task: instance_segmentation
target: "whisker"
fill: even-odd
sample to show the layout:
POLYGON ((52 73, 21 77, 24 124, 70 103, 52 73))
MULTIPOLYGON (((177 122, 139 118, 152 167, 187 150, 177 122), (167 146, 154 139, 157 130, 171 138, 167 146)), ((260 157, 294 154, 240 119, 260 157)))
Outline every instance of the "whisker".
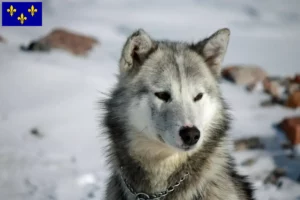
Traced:
POLYGON ((144 128, 138 133, 143 133, 143 132, 147 127, 146 125, 145 128, 144 128))
POLYGON ((99 90, 97 91, 104 95, 108 97, 110 97, 110 94, 103 92, 99 90))

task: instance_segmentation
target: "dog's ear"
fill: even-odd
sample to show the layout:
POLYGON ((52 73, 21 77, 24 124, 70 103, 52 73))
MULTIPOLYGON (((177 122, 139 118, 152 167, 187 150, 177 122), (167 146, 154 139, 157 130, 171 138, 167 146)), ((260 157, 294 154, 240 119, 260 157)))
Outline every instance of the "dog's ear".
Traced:
POLYGON ((119 65, 121 73, 129 73, 138 71, 141 66, 148 56, 153 52, 156 47, 155 43, 150 37, 143 29, 138 29, 140 30, 135 31, 127 40, 123 48, 121 57, 119 63, 119 65))
POLYGON ((228 28, 224 28, 219 30, 213 34, 209 37, 201 41, 196 44, 191 45, 191 48, 201 55, 204 59, 207 65, 215 76, 219 77, 221 72, 221 67, 220 67, 225 55, 229 41, 230 34, 230 30, 228 28))

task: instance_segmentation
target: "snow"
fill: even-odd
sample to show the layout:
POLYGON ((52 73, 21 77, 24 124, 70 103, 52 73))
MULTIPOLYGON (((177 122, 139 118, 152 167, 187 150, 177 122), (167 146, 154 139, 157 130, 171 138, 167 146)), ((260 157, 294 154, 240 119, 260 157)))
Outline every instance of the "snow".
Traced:
MULTIPOLYGON (((106 141, 102 135, 99 120, 102 113, 97 102, 105 97, 104 93, 115 83, 115 75, 118 71, 117 64, 122 46, 127 36, 134 30, 141 27, 155 38, 160 39, 166 38, 187 41, 197 41, 223 27, 229 27, 232 31, 230 44, 224 64, 241 63, 261 65, 270 75, 292 75, 300 70, 298 59, 300 52, 300 2, 296 0, 256 0, 250 1, 228 0, 188 0, 184 2, 180 0, 151 1, 123 0, 119 1, 101 0, 52 0, 43 2, 44 16, 43 27, 0 27, 0 34, 9 41, 0 46, 0 198, 11 200, 63 200, 102 199, 105 182, 109 172, 104 156, 106 141), (48 54, 21 52, 18 47, 47 33, 55 27, 64 27, 70 30, 94 36, 102 42, 86 57, 76 57, 66 52, 57 50, 48 54), (35 127, 39 132, 40 137, 30 133, 35 127)), ((266 150, 234 152, 238 165, 248 158, 258 158, 254 165, 246 167, 239 165, 239 170, 243 173, 249 175, 257 188, 255 194, 258 200, 300 200, 300 184, 295 181, 300 174, 300 159, 291 160, 287 158, 286 154, 279 146, 283 136, 271 126, 286 116, 300 115, 299 110, 291 110, 281 107, 261 108, 258 103, 268 97, 260 92, 248 93, 244 88, 224 82, 221 86, 234 118, 230 135, 231 139, 253 136, 260 136, 266 145, 266 150), (284 185, 279 190, 276 186, 265 185, 261 182, 276 165, 288 169, 288 177, 282 179, 284 185)))

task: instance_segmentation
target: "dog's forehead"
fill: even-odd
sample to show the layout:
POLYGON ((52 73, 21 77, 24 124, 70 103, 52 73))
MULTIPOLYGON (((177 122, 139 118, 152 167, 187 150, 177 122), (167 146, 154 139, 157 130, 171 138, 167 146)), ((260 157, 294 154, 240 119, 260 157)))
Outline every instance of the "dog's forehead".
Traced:
POLYGON ((173 83, 175 82, 180 83, 183 78, 186 82, 190 82, 191 84, 200 82, 204 81, 209 78, 210 73, 204 62, 203 58, 195 52, 190 49, 186 44, 160 44, 159 48, 153 53, 145 63, 144 68, 144 73, 148 74, 146 80, 152 84, 157 85, 162 87, 165 85, 170 84, 170 79, 173 83))

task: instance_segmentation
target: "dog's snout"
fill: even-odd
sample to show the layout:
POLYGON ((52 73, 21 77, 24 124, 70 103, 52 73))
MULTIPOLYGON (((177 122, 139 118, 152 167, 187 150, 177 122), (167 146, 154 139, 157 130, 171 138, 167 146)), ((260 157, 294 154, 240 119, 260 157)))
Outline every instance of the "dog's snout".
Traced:
POLYGON ((189 146, 193 145, 197 143, 200 137, 200 132, 195 126, 189 127, 185 127, 187 126, 180 128, 179 134, 182 139, 182 141, 183 141, 185 145, 189 145, 189 146))

